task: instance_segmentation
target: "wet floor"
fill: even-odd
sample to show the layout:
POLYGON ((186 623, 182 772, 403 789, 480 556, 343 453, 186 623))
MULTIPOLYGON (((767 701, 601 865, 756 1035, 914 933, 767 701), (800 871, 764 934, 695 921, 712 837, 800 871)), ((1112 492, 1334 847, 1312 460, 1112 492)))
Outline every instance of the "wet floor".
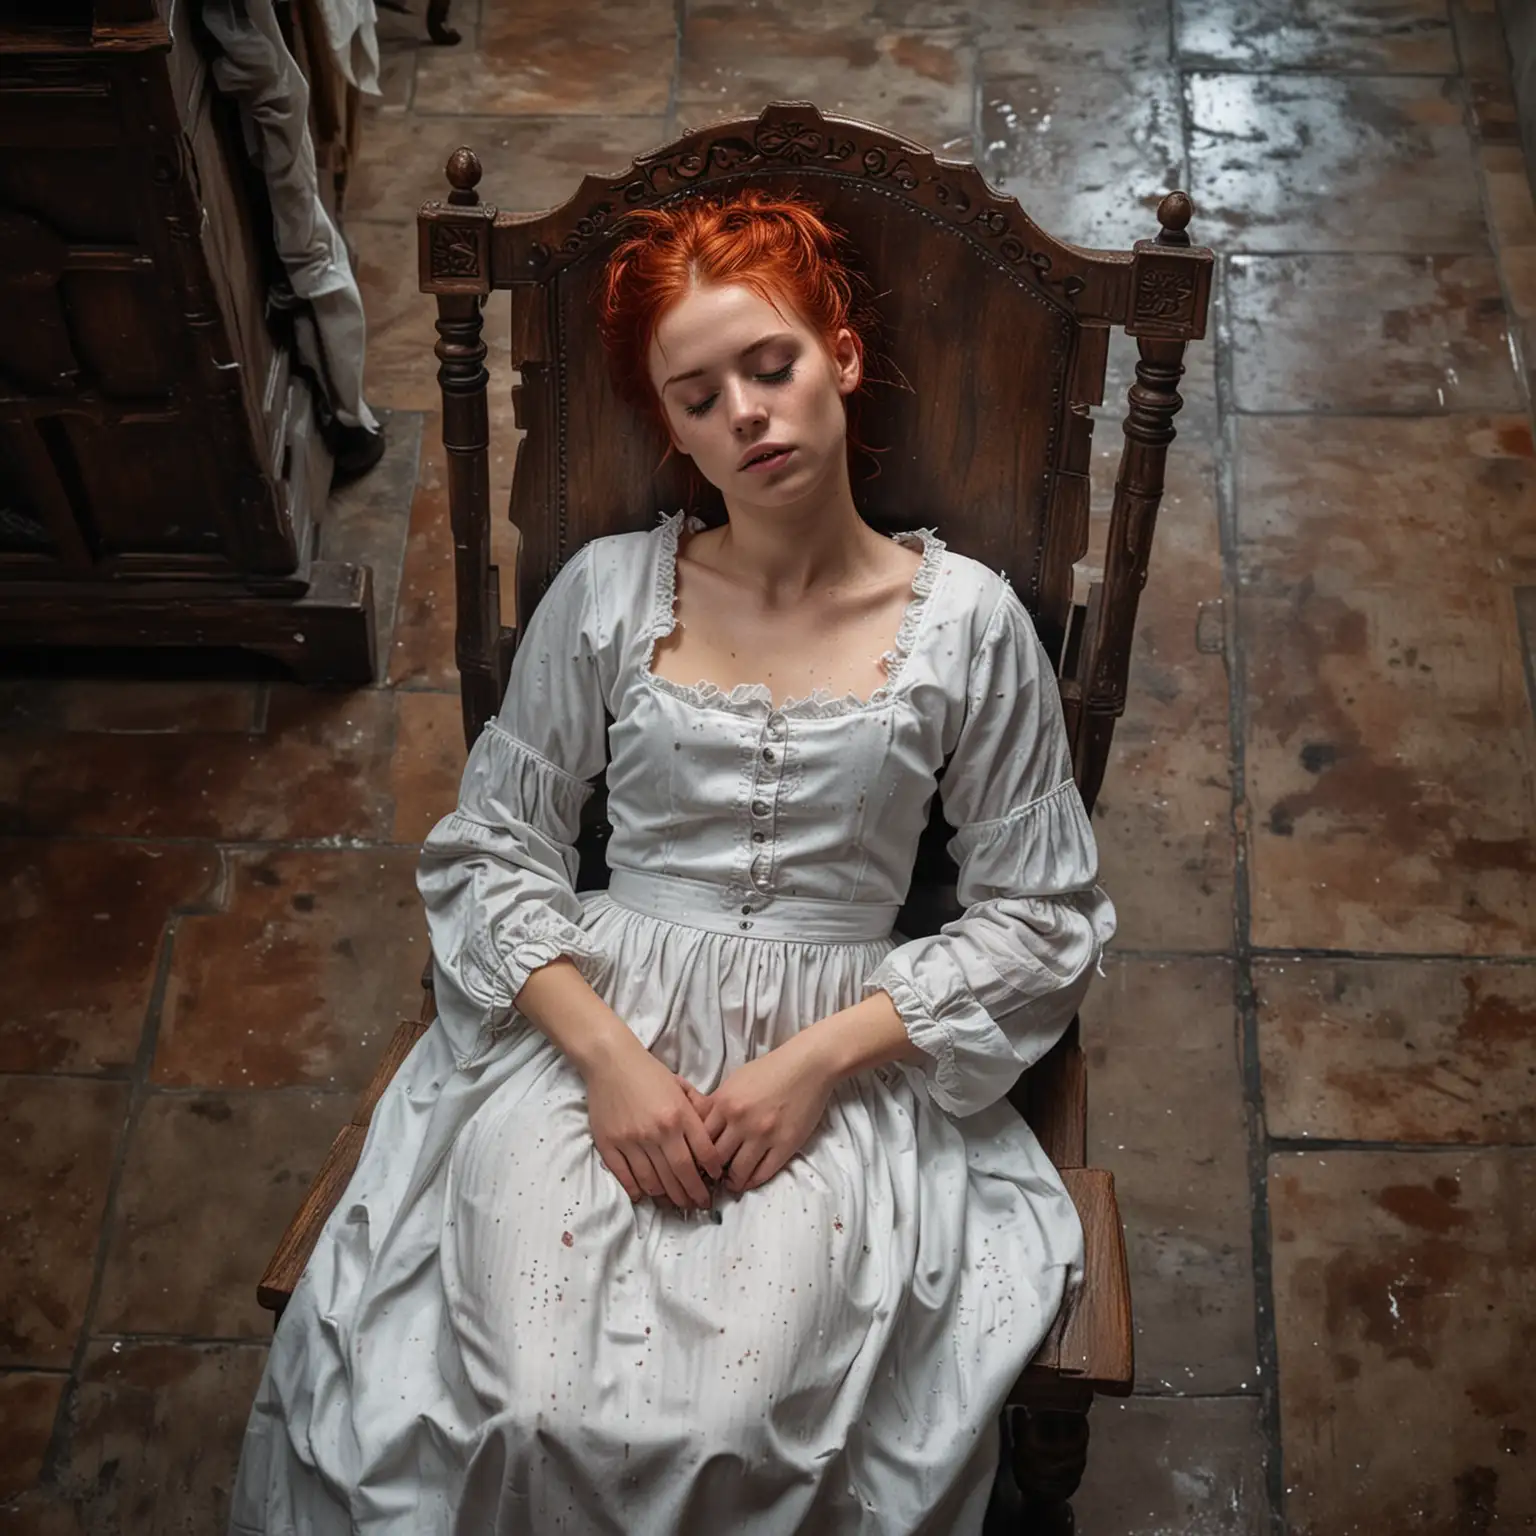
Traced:
MULTIPOLYGON (((536 210, 681 131, 780 98, 811 99, 969 159, 1060 237, 1116 247, 1154 233, 1157 197, 1176 184, 1194 195, 1194 236, 1220 255, 1212 338, 1194 349, 1138 636, 1129 706, 1095 818, 1121 933, 1085 1015, 1092 1159, 1117 1173, 1136 1291, 1138 1393, 1097 1407, 1080 1524, 1092 1536, 1501 1532, 1536 1522, 1536 1397, 1520 1369, 1535 1344, 1536 1097, 1535 741, 1523 634, 1536 627, 1536 477, 1526 372, 1536 337, 1536 222, 1492 0, 837 0, 806 6, 653 0, 455 0, 458 48, 431 48, 420 21, 385 12, 384 100, 368 111, 346 211, 371 325, 367 392, 391 414, 392 452, 333 521, 379 572, 387 682, 349 696, 306 693, 282 682, 0 683, 1 899, 12 988, 0 1022, 0 1418, 0 1526, 43 1533, 217 1530, 267 1331, 254 1280, 399 1015, 413 1012, 425 938, 411 877, 415 843, 452 800, 462 753, 452 642, 451 543, 438 433, 431 305, 416 292, 414 213, 459 142, 480 151, 487 202, 536 210)), ((504 503, 514 452, 505 339, 493 326, 493 503, 504 503)), ((1106 508, 1117 440, 1112 393, 1099 430, 1096 505, 1106 508)))

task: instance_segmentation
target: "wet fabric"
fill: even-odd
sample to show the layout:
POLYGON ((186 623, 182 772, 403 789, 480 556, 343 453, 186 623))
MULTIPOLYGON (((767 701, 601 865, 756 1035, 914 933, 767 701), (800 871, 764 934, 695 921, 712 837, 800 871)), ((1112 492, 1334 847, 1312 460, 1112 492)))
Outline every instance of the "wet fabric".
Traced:
POLYGON ((1026 611, 1003 577, 949 549, 932 529, 899 536, 923 551, 906 612, 874 694, 775 700, 765 686, 680 685, 651 671, 654 642, 674 628, 676 547, 691 523, 674 513, 649 532, 595 540, 566 562, 525 630, 504 707, 470 753, 457 808, 428 837, 420 867, 440 1013, 376 1107, 363 1155, 278 1328, 245 1442, 231 1528, 237 1533, 699 1533, 978 1533, 991 1488, 1000 1405, 1081 1275, 1081 1228, 1059 1178, 1005 1093, 1066 1028, 1113 927, 1087 816, 1072 780, 1056 687, 1026 611), (842 1083, 799 1156, 759 1190, 718 1196, 721 1222, 629 1199, 593 1148, 581 1077, 512 1004, 532 969, 565 954, 658 1058, 705 1090, 808 1025, 884 988, 926 1059, 864 1072, 842 1083), (892 931, 941 766, 964 915, 928 939, 892 931), (576 891, 579 814, 608 759, 610 888, 576 891))

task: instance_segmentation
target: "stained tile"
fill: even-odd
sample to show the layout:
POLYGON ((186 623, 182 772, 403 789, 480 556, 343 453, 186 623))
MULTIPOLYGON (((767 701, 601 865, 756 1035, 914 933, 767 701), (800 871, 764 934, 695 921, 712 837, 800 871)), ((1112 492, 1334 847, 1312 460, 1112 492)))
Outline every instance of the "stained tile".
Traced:
POLYGON ((1350 71, 1382 73, 1455 74, 1459 65, 1443 0, 1271 0, 1174 0, 1177 47, 1185 67, 1269 71, 1287 70, 1350 71))
POLYGON ((428 448, 414 495, 389 674, 390 683, 398 687, 450 688, 458 677, 454 654, 455 617, 454 550, 446 485, 437 452, 428 448))
POLYGON ((370 144, 374 126, 389 115, 402 114, 409 110, 414 94, 415 78, 418 49, 413 46, 381 46, 379 70, 380 100, 367 102, 364 108, 362 136, 364 145, 362 158, 365 163, 371 154, 370 144))
POLYGON ((385 676, 390 654, 411 505, 422 453, 424 416, 422 412, 380 409, 378 415, 386 440, 385 454, 372 471, 332 491, 321 533, 320 557, 368 566, 372 569, 377 648, 375 676, 385 676))
MULTIPOLYGON (((1094 828, 1101 855, 1101 876, 1116 905, 1118 947, 1224 951, 1232 942, 1234 859, 1231 813, 1229 704, 1225 660, 1219 649, 1222 575, 1212 456, 1202 444, 1178 442, 1170 454, 1167 482, 1158 520, 1148 581, 1139 602, 1125 714, 1116 726, 1109 767, 1094 809, 1094 828), (1201 629, 1216 624, 1216 652, 1202 650, 1201 629)), ((1101 549, 1109 514, 1105 509, 1094 518, 1101 549)), ((1106 476, 1098 484, 1107 497, 1106 476)))
POLYGON ((391 774, 396 808, 393 832, 394 842, 418 844, 439 820, 455 808, 466 756, 461 705, 457 693, 402 692, 398 695, 399 733, 391 774))
POLYGON ((1488 246, 1459 82, 1428 77, 1193 74, 1187 78, 1192 194, 1203 240, 1225 251, 1347 250, 1445 254, 1486 251, 1488 246))
POLYGON ((347 237, 353 253, 353 265, 366 312, 365 393, 371 406, 428 412, 436 411, 440 403, 434 348, 437 340, 435 299, 419 290, 417 241, 414 223, 396 224, 360 219, 348 223, 347 237))
POLYGON ((1264 1436, 1258 1401, 1251 1397, 1199 1398, 1136 1397, 1127 1400, 1097 1399, 1091 1415, 1092 1444, 1083 1484, 1071 1502, 1079 1531, 1114 1536, 1267 1536, 1271 1528, 1264 1465, 1264 1436))
POLYGON ((370 148, 348 192, 348 217, 412 222, 421 203, 446 197, 445 161, 455 148, 465 144, 476 151, 485 170, 479 189, 483 201, 509 212, 537 212, 555 207, 572 197, 585 174, 617 174, 626 170, 634 158, 667 142, 664 116, 518 118, 461 116, 433 119, 402 116, 369 124, 370 148))
POLYGON ((1169 65, 1169 14, 1164 4, 1128 5, 1122 0, 1031 0, 1027 5, 1015 0, 978 0, 972 5, 957 9, 956 25, 970 21, 975 28, 979 55, 988 70, 1000 74, 1050 67, 1055 70, 1098 69, 1146 70, 1169 65))
POLYGON ((419 56, 414 102, 418 114, 661 114, 667 110, 676 50, 676 22, 672 0, 598 0, 575 7, 563 0, 524 0, 516 6, 489 5, 484 8, 478 48, 436 48, 419 56))
POLYGON ((1231 258, 1227 267, 1236 402, 1245 411, 1355 411, 1522 410, 1525 397, 1513 364, 1498 265, 1488 256, 1311 256, 1231 258))
POLYGON ((271 1333, 271 1317, 256 1305, 256 1285, 277 1242, 300 1205, 328 1147, 351 1113, 350 1095, 289 1090, 250 1093, 152 1096, 137 1120, 118 1194, 115 1224, 94 1325, 96 1333, 170 1334, 205 1338, 265 1340, 271 1333))
POLYGON ((76 1502, 87 1528, 93 1532, 224 1531, 243 1433, 263 1367, 266 1349, 252 1345, 116 1342, 94 1341, 85 1359, 73 1401, 67 1458, 58 1477, 62 1490, 76 1502))
POLYGON ((1536 1132, 1536 967, 1412 960, 1319 961, 1292 957, 1254 962, 1267 1123, 1272 1137, 1407 1142, 1534 1142, 1536 1132))
POLYGON ((213 850, 167 845, 27 841, 0 842, 0 930, 7 934, 7 963, 16 979, 0 1008, 0 1072, 127 1072, 136 1060, 170 915, 214 898, 220 864, 213 850))
POLYGON ((1534 766, 1510 584, 1536 560, 1536 535, 1528 516, 1536 467, 1524 418, 1441 417, 1406 420, 1242 419, 1238 442, 1240 620, 1247 667, 1247 756, 1254 942, 1261 947, 1391 952, 1513 954, 1529 950, 1533 931, 1530 790, 1534 766))
POLYGON ((1503 78, 1509 75, 1510 59, 1496 0, 1450 0, 1449 10, 1456 36, 1462 69, 1469 79, 1484 77, 1503 78))
POLYGON ((117 1142, 127 1109, 127 1084, 76 1079, 0 1077, 0 1140, 7 1152, 0 1164, 0 1366, 66 1367, 69 1363, 90 1293, 100 1226, 117 1142))
POLYGON ((1075 245, 1128 250, 1135 241, 1157 236, 1156 209, 1164 194, 1183 185, 1185 160, 1177 79, 1171 72, 1052 70, 1002 77, 988 58, 982 88, 983 170, 990 184, 1018 198, 1032 219, 1050 233, 1075 245))
POLYGON ((385 836, 393 813, 387 790, 395 705, 390 694, 369 688, 340 694, 274 683, 262 736, 76 736, 63 754, 52 736, 33 736, 0 756, 0 829, 31 835, 65 831, 74 836, 217 837, 239 840, 302 838, 364 838, 385 836))
POLYGON ((1536 1346, 1536 1294, 1529 1281, 1536 1254, 1536 1231, 1528 1217, 1536 1196, 1536 1157, 1529 1150, 1299 1153, 1272 1157, 1269 1180, 1288 1530, 1299 1536, 1330 1536, 1347 1531, 1485 1532, 1524 1529, 1536 1515, 1536 1464, 1528 1449, 1536 1424, 1536 1395, 1518 1365, 1536 1346))
POLYGON ((82 1517, 74 1504, 53 1491, 43 1490, 26 1494, 0 1511, 0 1519, 8 1536, 70 1536, 88 1536, 82 1517))
POLYGON ((255 682, 153 681, 122 678, 118 679, 33 679, 0 681, 0 732, 42 730, 144 734, 231 732, 241 734, 259 730, 265 685, 255 682))
POLYGON ((1114 1172, 1130 1262, 1138 1386, 1144 1390, 1198 1394, 1256 1387, 1248 1153, 1231 964, 1221 959, 1148 960, 1121 954, 1106 962, 1106 977, 1096 981, 1083 1008, 1083 1037, 1091 1084, 1089 1161, 1114 1172))
POLYGON ((963 29, 888 32, 833 17, 818 19, 779 0, 747 7, 723 2, 691 6, 683 31, 678 110, 682 123, 692 129, 737 116, 755 116, 769 100, 814 101, 822 111, 852 116, 909 137, 940 153, 969 158, 972 142, 975 53, 963 29))
POLYGON ((418 857, 413 849, 360 850, 240 851, 230 854, 229 892, 225 911, 183 920, 177 936, 158 1035, 152 1080, 171 1087, 260 1088, 312 1085, 361 1089, 399 1018, 413 1014, 419 1000, 419 980, 427 952, 425 924, 413 877, 418 857))
POLYGON ((58 1408, 67 1378, 61 1373, 8 1372, 0 1375, 0 1422, 4 1422, 5 1432, 0 1438, 0 1501, 10 1500, 34 1488, 42 1473, 44 1458, 53 1434, 58 1408))

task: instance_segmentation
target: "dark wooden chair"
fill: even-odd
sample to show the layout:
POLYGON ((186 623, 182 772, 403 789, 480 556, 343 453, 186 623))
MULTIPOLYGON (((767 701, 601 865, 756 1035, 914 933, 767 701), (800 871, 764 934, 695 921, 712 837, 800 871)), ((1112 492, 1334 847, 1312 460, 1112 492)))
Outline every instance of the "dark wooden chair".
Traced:
MULTIPOLYGON (((750 183, 807 194, 850 235, 879 297, 890 369, 912 387, 875 389, 864 405, 859 436, 882 452, 879 475, 854 485, 862 514, 882 530, 936 524, 950 546, 1008 574, 1058 667, 1078 783, 1090 809, 1104 774, 1115 720, 1122 713, 1138 597, 1146 577, 1186 342, 1203 337, 1214 258, 1189 242, 1190 200, 1179 191, 1162 199, 1159 233, 1128 252, 1089 251, 1060 243, 1034 225, 1015 200, 991 192, 973 165, 942 160, 897 135, 798 103, 773 103, 758 117, 691 133, 614 176, 587 176, 568 202, 543 216, 513 216, 479 201, 479 161, 465 148, 448 160, 449 199, 419 212, 420 286, 438 297, 438 353, 456 561, 458 654, 466 741, 499 709, 518 635, 500 616, 498 571, 490 562, 487 383, 481 311, 493 289, 509 291, 520 447, 509 511, 522 536, 516 580, 517 612, 529 614, 566 558, 592 537, 653 526, 658 511, 690 503, 710 522, 724 515, 719 501, 696 503, 675 459, 657 472, 663 444, 613 390, 594 324, 593 289, 626 210, 750 183), (1088 548, 1090 408, 1102 401, 1111 327, 1123 327, 1139 348, 1102 576, 1074 605, 1074 567, 1088 548)), ((1094 1393, 1127 1394, 1133 1385, 1132 1325, 1125 1253, 1111 1174, 1086 1166, 1086 1072, 1076 1022, 1063 1040, 1010 1094, 1061 1172, 1084 1223, 1087 1280, 1017 1384, 1005 1422, 1005 1458, 988 1530, 1071 1530, 1070 1499, 1086 1462, 1088 1409, 1094 1393)), ((429 991, 419 1020, 402 1025, 259 1286, 262 1304, 280 1313, 359 1157, 373 1105, 434 1014, 429 991)), ((938 796, 898 927, 907 936, 930 933, 959 911, 938 796)), ((600 778, 584 818, 581 887, 605 885, 606 798, 600 778)))

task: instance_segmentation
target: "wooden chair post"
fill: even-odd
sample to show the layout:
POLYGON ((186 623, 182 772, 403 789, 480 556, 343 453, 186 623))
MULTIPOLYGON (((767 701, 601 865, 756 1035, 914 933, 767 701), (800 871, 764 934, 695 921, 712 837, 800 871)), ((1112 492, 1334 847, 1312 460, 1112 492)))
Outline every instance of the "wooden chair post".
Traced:
MULTIPOLYGON (((437 293, 438 377, 443 399, 443 442, 447 457, 449 499, 455 558, 456 610, 456 660, 461 676, 461 701, 466 745, 472 746, 485 721, 499 711, 504 684, 500 660, 499 583, 490 556, 488 378, 481 308, 490 288, 488 264, 475 261, 478 251, 434 238, 426 248, 422 286, 437 293), (457 281, 445 292, 444 276, 457 281)), ((445 171, 451 186, 449 204, 458 210, 478 210, 494 218, 494 209, 481 209, 477 188, 482 172, 477 155, 462 146, 451 155, 445 171)))
MULTIPOLYGON (((1177 434, 1172 420, 1184 404, 1178 390, 1187 336, 1161 334, 1163 316, 1189 309, 1192 293, 1178 275, 1154 268, 1151 272, 1169 289, 1165 294, 1138 292, 1136 310, 1126 330, 1137 339, 1139 357, 1124 424, 1125 440, 1115 486, 1102 586, 1092 593, 1086 618, 1083 714, 1075 742, 1075 775, 1087 806, 1093 805, 1105 774, 1115 722, 1123 714, 1139 597, 1146 582, 1157 514, 1164 489, 1167 450, 1177 434)), ((1157 211, 1161 228, 1155 242, 1141 242, 1137 250, 1188 249, 1192 246, 1187 230, 1193 208, 1186 194, 1176 191, 1163 199, 1157 211)))

